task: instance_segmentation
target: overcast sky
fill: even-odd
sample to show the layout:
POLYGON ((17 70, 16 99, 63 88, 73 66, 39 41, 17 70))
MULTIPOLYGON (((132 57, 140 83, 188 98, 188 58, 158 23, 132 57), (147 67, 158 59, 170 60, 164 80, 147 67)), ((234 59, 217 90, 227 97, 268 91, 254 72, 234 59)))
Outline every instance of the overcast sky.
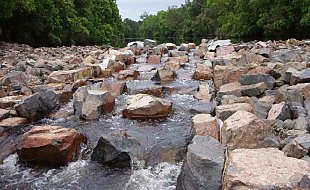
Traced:
POLYGON ((168 6, 176 5, 179 6, 182 4, 184 4, 185 0, 117 0, 118 8, 119 6, 120 13, 123 19, 128 18, 138 21, 141 14, 145 11, 151 14, 154 14, 161 10, 167 10, 168 6))

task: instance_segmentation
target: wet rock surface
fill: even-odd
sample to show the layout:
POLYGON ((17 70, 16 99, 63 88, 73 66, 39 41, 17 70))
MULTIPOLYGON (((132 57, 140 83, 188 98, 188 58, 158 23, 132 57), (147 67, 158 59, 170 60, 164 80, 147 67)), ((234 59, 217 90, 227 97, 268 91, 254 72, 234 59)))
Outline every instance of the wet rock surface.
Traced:
MULTIPOLYGON (((268 166, 260 164, 279 155, 277 151, 264 152, 266 146, 282 152, 278 159, 284 160, 276 168, 286 174, 286 168, 293 167, 306 176, 306 172, 296 163, 309 158, 310 105, 309 60, 309 43, 293 40, 284 41, 252 42, 234 44, 229 41, 203 40, 199 46, 191 43, 178 45, 170 43, 157 45, 152 39, 130 44, 126 48, 120 49, 104 46, 41 47, 35 48, 19 44, 1 43, 0 69, 0 162, 0 189, 126 189, 130 190, 143 189, 175 189, 177 182, 177 176, 181 173, 181 188, 186 189, 216 189, 220 188, 229 189, 231 184, 247 188, 257 188, 247 181, 254 180, 258 188, 278 188, 270 181, 262 185, 256 178, 251 167, 246 163, 241 173, 252 174, 238 180, 230 179, 228 173, 235 172, 234 167, 223 175, 226 181, 219 181, 221 175, 219 171, 225 161, 228 166, 235 157, 234 151, 241 151, 245 159, 236 161, 241 165, 249 159, 259 171, 271 171, 265 175, 278 176, 268 166), (67 130, 73 129, 88 139, 75 156, 72 162, 56 168, 30 167, 19 161, 16 151, 24 135, 34 126, 61 126, 67 130), (219 162, 212 161, 212 154, 220 149, 223 157, 219 162), (203 135, 195 138, 195 149, 187 149, 194 135, 203 135), (254 155, 259 151, 259 156, 251 157, 251 152, 241 148, 250 148, 254 155), (287 166, 286 159, 292 159, 292 166, 287 166), (218 169, 210 169, 210 162, 218 169), (221 144, 214 139, 220 140, 221 144)), ((288 188, 295 187, 303 188, 308 182, 306 177, 285 177, 279 184, 292 184, 288 188)), ((40 140, 33 143, 39 145, 40 140)), ((67 134, 60 132, 59 136, 67 134)))
POLYGON ((177 186, 176 190, 213 189, 221 189, 222 182, 222 173, 224 166, 224 159, 225 147, 216 140, 211 137, 195 136, 192 142, 188 147, 186 159, 182 167, 181 173, 178 178, 177 186))
POLYGON ((74 129, 70 129, 57 126, 34 126, 32 129, 23 135, 20 146, 17 151, 18 155, 20 161, 28 164, 35 165, 52 166, 54 167, 66 165, 67 163, 75 160, 78 156, 80 149, 80 143, 86 143, 86 138, 74 129))

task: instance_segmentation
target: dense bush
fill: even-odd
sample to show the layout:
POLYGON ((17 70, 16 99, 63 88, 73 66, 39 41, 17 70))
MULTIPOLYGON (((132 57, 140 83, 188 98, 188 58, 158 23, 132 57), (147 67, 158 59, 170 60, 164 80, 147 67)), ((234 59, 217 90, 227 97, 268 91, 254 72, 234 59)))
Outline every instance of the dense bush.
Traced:
POLYGON ((300 38, 310 38, 310 0, 194 0, 192 1, 187 1, 179 8, 173 7, 165 11, 161 11, 155 15, 150 15, 144 19, 140 27, 139 33, 141 37, 152 37, 162 39, 173 37, 180 39, 177 41, 188 41, 195 39, 219 36, 219 37, 234 38, 287 38, 291 37, 300 38))
POLYGON ((82 45, 87 44, 104 44, 119 45, 123 39, 123 27, 122 23, 115 0, 2 0, 0 3, 0 30, 2 40, 30 44, 35 46, 50 45, 65 45, 78 44, 82 45))

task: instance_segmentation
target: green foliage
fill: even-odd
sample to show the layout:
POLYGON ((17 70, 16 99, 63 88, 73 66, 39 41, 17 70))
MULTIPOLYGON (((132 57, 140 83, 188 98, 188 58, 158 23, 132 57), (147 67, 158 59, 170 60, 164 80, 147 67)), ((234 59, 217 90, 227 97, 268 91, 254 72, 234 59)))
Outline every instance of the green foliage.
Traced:
POLYGON ((8 41, 25 43, 37 46, 47 45, 98 44, 110 44, 116 46, 122 44, 123 32, 123 27, 115 0, 3 0, 0 4, 0 28, 2 32, 1 39, 8 41))
POLYGON ((143 21, 140 27, 140 35, 143 37, 150 37, 166 40, 173 36, 176 40, 169 40, 175 42, 194 41, 202 38, 218 36, 228 38, 261 38, 265 37, 274 38, 287 38, 291 37, 300 38, 310 38, 310 0, 193 0, 187 2, 179 8, 172 8, 166 11, 162 11, 155 15, 148 15, 143 21))

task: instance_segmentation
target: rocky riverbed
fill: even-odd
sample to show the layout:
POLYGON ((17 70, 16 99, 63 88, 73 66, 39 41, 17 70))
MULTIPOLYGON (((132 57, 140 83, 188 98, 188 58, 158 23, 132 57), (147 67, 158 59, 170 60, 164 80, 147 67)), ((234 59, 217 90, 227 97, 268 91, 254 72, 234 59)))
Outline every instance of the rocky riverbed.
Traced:
POLYGON ((170 43, 157 45, 155 41, 134 42, 121 49, 105 46, 97 46, 47 47, 35 48, 20 44, 0 43, 0 189, 120 189, 136 190, 153 189, 178 189, 182 190, 201 189, 310 189, 310 41, 290 39, 285 41, 252 42, 233 44, 228 40, 203 40, 200 45, 191 43, 178 46, 170 43))

